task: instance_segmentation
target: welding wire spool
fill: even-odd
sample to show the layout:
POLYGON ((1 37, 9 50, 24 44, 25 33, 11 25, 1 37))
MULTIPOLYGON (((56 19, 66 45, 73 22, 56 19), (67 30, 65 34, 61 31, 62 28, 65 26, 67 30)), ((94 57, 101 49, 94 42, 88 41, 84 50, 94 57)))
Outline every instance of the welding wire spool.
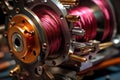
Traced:
POLYGON ((47 36, 47 38, 49 46, 49 54, 54 54, 55 53, 60 49, 62 41, 62 37, 60 36, 62 36, 60 27, 62 26, 60 19, 60 18, 51 8, 44 5, 37 5, 39 6, 35 6, 32 10, 39 18, 41 22, 47 36))
POLYGON ((78 7, 71 9, 69 12, 70 15, 75 15, 80 16, 80 20, 74 23, 75 28, 76 26, 81 28, 82 29, 86 30, 85 31, 85 35, 83 36, 78 36, 75 38, 79 41, 86 41, 94 39, 97 33, 97 22, 95 17, 94 14, 91 9, 85 6, 81 7, 78 6, 78 7))

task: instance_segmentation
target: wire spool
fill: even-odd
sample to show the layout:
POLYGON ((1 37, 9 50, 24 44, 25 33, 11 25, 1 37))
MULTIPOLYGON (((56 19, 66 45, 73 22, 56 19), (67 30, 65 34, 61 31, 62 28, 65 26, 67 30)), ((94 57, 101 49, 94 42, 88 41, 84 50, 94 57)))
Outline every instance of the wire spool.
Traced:
POLYGON ((111 39, 114 33, 114 26, 113 15, 111 9, 111 8, 108 3, 104 0, 93 0, 93 2, 90 2, 80 6, 78 6, 70 10, 69 9, 69 14, 71 15, 75 15, 80 16, 81 19, 78 21, 74 23, 75 28, 76 27, 79 27, 85 30, 85 32, 86 32, 84 36, 76 36, 77 41, 82 41, 84 42, 95 39, 102 41, 107 41, 111 39), (95 8, 90 6, 93 6, 93 5, 98 7, 100 12, 102 13, 102 18, 101 17, 100 15, 100 19, 102 19, 104 19, 100 21, 103 21, 103 24, 100 25, 99 23, 98 25, 99 21, 97 18, 100 14, 97 13, 97 17, 96 18, 96 14, 93 8, 95 8), (97 32, 101 30, 100 27, 104 27, 104 29, 102 30, 102 34, 97 34, 99 33, 97 32), (100 38, 96 38, 97 36, 101 36, 102 35, 102 37, 100 38), (89 4, 91 3, 91 5, 89 4))
POLYGON ((74 23, 74 26, 80 27, 80 28, 85 30, 86 34, 83 36, 78 36, 75 38, 79 41, 86 41, 94 39, 96 35, 97 31, 96 28, 97 30, 97 23, 94 15, 92 11, 91 9, 90 11, 90 8, 84 6, 82 7, 77 7, 70 10, 69 13, 71 15, 75 15, 80 16, 80 20, 74 23))
POLYGON ((60 50, 62 42, 62 37, 61 28, 59 28, 63 25, 62 24, 59 17, 54 11, 54 9, 53 11, 50 7, 43 5, 37 5, 39 6, 35 6, 32 10, 38 17, 41 21, 43 27, 45 31, 48 42, 49 48, 49 55, 55 54, 56 53, 60 50))

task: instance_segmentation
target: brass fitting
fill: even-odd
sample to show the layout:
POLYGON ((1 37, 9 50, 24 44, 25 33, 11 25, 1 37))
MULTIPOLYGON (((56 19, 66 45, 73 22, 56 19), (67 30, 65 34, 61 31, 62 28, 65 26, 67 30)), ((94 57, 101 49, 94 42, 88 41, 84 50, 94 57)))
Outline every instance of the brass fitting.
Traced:
POLYGON ((79 0, 58 0, 64 5, 74 5, 75 6, 79 4, 79 0))
POLYGON ((71 60, 79 62, 86 62, 88 60, 84 57, 79 56, 72 54, 70 54, 69 57, 71 60))
POLYGON ((31 63, 35 61, 40 53, 40 41, 38 37, 39 37, 38 32, 34 24, 27 16, 21 14, 17 14, 19 15, 14 16, 8 26, 8 40, 10 48, 11 53, 12 53, 20 60, 25 63, 31 63))
POLYGON ((18 64, 15 68, 10 71, 10 76, 13 76, 20 72, 20 70, 21 70, 19 65, 18 64))
POLYGON ((80 20, 80 16, 72 15, 67 15, 66 18, 69 22, 75 22, 80 20))

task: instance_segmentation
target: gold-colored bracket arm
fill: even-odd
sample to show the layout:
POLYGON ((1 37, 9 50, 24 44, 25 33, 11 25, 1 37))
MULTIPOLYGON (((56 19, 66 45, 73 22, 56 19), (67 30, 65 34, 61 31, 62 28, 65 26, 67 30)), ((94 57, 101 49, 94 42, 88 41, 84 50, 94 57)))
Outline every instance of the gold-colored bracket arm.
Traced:
POLYGON ((64 5, 78 5, 79 4, 79 0, 58 0, 64 5))

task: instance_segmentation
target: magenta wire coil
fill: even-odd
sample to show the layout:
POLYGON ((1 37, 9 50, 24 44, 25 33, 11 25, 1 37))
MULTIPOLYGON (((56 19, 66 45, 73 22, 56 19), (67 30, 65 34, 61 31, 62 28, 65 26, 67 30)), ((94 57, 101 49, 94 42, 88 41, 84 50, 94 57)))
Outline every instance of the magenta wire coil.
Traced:
MULTIPOLYGON (((74 8, 70 10, 69 9, 69 14, 71 15, 75 15, 80 16, 80 20, 74 23, 75 28, 76 27, 80 27, 80 28, 85 30, 85 35, 83 36, 76 36, 77 41, 87 41, 92 40, 97 38, 95 37, 100 35, 97 35, 97 30, 99 27, 98 28, 98 23, 93 11, 93 10, 86 6, 78 6, 74 8)), ((112 20, 111 16, 112 16, 110 7, 106 1, 107 0, 93 0, 94 3, 99 7, 101 12, 102 12, 104 17, 103 16, 104 22, 103 26, 104 24, 104 28, 103 35, 101 41, 103 41, 112 35, 113 31, 113 25, 111 25, 111 20, 112 20)), ((103 27, 102 25, 101 27, 103 27)))
POLYGON ((47 36, 49 47, 49 51, 50 49, 49 54, 54 54, 55 53, 60 49, 62 41, 62 37, 60 36, 62 36, 60 26, 61 28, 62 24, 60 20, 60 17, 50 8, 44 5, 43 5, 38 6, 40 5, 37 6, 33 8, 33 12, 38 16, 41 22, 47 36))
POLYGON ((80 20, 74 23, 75 28, 76 27, 80 27, 80 28, 85 30, 85 35, 83 36, 78 36, 75 38, 79 41, 86 41, 94 39, 96 35, 97 32, 96 28, 97 30, 97 22, 93 12, 92 11, 92 10, 87 7, 83 6, 84 7, 77 7, 70 10, 69 13, 71 15, 75 15, 80 16, 80 20))

